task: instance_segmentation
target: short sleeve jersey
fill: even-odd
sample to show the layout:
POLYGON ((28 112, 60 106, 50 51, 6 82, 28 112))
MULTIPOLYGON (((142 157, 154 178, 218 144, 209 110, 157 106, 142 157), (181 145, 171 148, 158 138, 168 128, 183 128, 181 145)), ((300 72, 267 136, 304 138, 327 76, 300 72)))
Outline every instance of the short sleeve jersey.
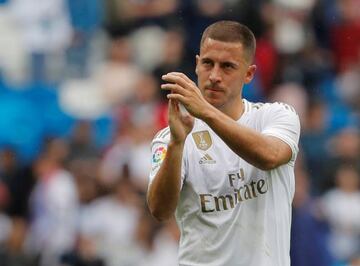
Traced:
MULTIPOLYGON (((192 265, 221 266, 290 266, 289 252, 290 245, 291 206, 295 188, 294 173, 294 165, 298 150, 298 144, 300 132, 300 125, 298 116, 291 106, 281 103, 252 103, 243 99, 245 111, 237 123, 250 128, 262 134, 276 137, 288 144, 292 151, 292 157, 289 162, 272 170, 264 171, 250 164, 233 152, 212 130, 205 122, 195 118, 195 123, 192 131, 188 136, 185 142, 182 165, 182 183, 179 202, 176 211, 176 218, 181 234, 179 246, 179 264, 188 266, 192 265)), ((150 175, 150 185, 166 155, 167 144, 170 138, 170 128, 165 128, 156 135, 152 144, 152 169, 150 175)))

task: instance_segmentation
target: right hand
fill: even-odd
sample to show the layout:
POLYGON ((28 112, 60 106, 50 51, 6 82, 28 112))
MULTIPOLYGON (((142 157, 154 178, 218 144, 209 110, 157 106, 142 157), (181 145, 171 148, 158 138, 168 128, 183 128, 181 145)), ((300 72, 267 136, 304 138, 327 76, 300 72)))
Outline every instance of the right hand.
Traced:
POLYGON ((182 114, 180 110, 179 103, 178 101, 169 99, 169 112, 168 114, 169 124, 171 135, 171 142, 179 144, 183 144, 184 143, 187 136, 191 131, 193 127, 194 123, 194 117, 188 114, 182 114))

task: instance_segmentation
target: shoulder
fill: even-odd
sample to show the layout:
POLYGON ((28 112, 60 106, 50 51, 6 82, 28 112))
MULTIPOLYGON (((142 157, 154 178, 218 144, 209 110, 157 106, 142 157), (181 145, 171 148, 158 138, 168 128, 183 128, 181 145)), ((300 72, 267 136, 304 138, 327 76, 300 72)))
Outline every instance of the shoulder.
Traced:
POLYGON ((300 120, 295 108, 288 104, 280 102, 276 102, 272 103, 250 103, 248 112, 249 120, 256 128, 262 131, 263 130, 271 128, 277 128, 281 130, 287 129, 297 133, 297 136, 300 132, 300 120))
POLYGON ((260 103, 250 103, 249 113, 254 117, 257 117, 261 121, 267 121, 266 123, 270 122, 283 121, 293 121, 290 123, 300 124, 299 117, 294 107, 288 104, 282 102, 264 103, 258 102, 260 103))
POLYGON ((275 103, 271 103, 267 104, 266 117, 266 119, 273 120, 274 122, 278 122, 284 125, 287 124, 297 128, 297 131, 300 131, 300 120, 298 115, 294 107, 288 104, 280 102, 273 102, 275 103))
POLYGON ((157 132, 157 133, 154 137, 152 141, 152 144, 159 143, 169 143, 170 139, 170 127, 168 126, 157 132))
POLYGON ((264 113, 273 112, 287 112, 292 113, 297 115, 295 108, 288 104, 281 102, 266 103, 260 102, 252 103, 254 102, 247 102, 247 105, 250 112, 254 112, 255 111, 264 113))
POLYGON ((268 104, 270 109, 275 110, 273 111, 286 112, 292 113, 296 115, 297 115, 297 113, 294 107, 289 104, 281 102, 273 102, 275 103, 270 103, 268 104))

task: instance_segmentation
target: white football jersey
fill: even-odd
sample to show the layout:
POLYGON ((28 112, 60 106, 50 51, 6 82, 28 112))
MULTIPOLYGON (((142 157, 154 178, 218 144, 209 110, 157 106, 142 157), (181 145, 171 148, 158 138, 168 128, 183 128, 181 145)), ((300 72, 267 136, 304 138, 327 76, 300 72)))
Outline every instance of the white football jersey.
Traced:
MULTIPOLYGON (((289 145, 292 151, 292 158, 288 163, 269 171, 263 171, 248 163, 232 151, 213 131, 205 122, 196 118, 193 130, 187 137, 184 148, 182 166, 182 184, 179 203, 176 212, 176 218, 181 234, 179 246, 179 264, 188 266, 192 265, 221 266, 290 266, 289 252, 290 245, 291 206, 295 188, 294 171, 294 165, 298 150, 298 144, 300 132, 300 125, 298 116, 291 106, 281 103, 253 103, 243 100, 245 107, 245 111, 237 123, 250 128, 265 135, 275 136, 289 145)), ((156 135, 152 144, 152 168, 149 186, 166 155, 167 144, 171 138, 169 128, 165 128, 156 135)))

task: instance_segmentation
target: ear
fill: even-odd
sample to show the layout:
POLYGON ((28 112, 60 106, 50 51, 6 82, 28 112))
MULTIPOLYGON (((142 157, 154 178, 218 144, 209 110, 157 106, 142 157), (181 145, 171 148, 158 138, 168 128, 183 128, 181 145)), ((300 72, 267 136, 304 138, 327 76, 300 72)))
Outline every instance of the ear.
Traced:
POLYGON ((200 58, 199 55, 196 55, 196 65, 195 72, 198 76, 198 67, 200 58))
POLYGON ((244 82, 246 83, 244 84, 247 84, 251 82, 251 81, 254 77, 257 67, 256 65, 250 65, 247 70, 244 82))

